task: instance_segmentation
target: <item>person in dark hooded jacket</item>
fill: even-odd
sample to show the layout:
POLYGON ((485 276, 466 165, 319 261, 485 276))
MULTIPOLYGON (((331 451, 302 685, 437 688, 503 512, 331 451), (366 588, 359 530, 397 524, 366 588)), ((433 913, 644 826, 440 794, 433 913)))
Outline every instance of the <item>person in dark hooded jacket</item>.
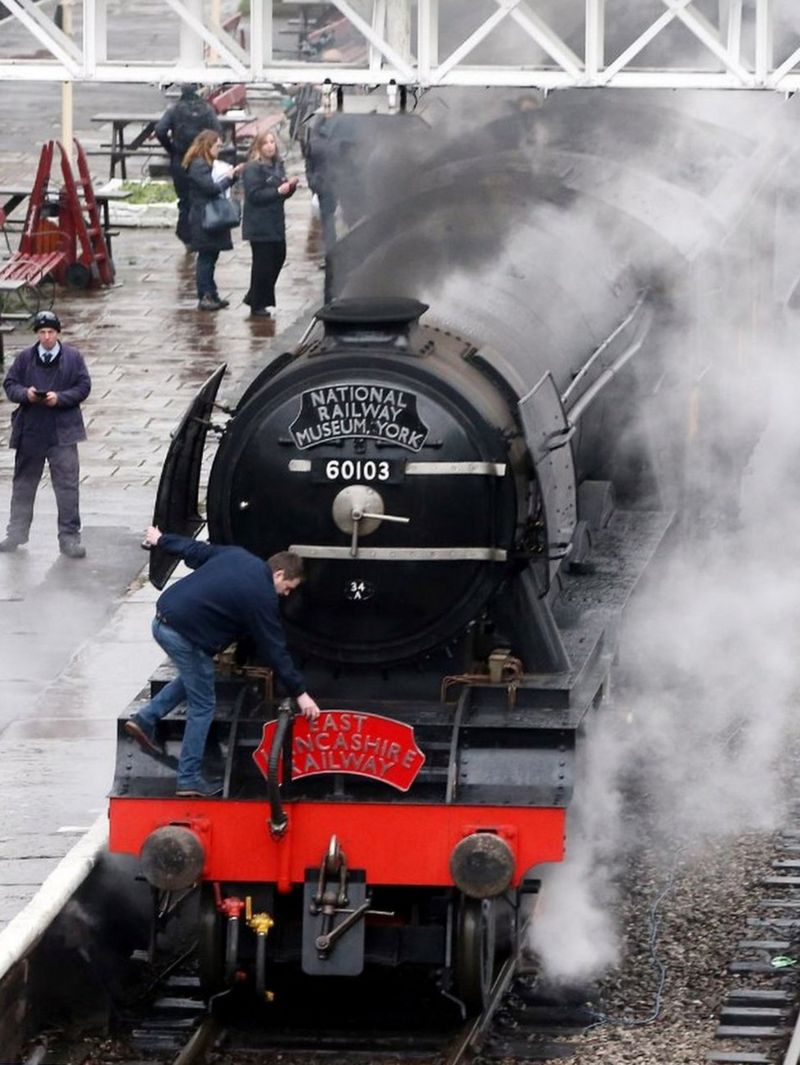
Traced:
POLYGON ((12 552, 28 541, 36 494, 46 461, 57 503, 60 552, 71 558, 84 558, 86 551, 80 541, 81 522, 79 510, 79 464, 77 442, 87 439, 80 406, 90 393, 91 379, 79 349, 60 341, 61 322, 53 311, 37 313, 33 325, 38 341, 18 353, 3 383, 8 400, 19 405, 13 413, 9 446, 16 450, 9 523, 5 539, 0 544, 0 552, 12 552))
POLYGON ((221 142, 217 132, 207 130, 198 134, 182 161, 188 176, 190 193, 189 221, 191 246, 197 252, 196 277, 199 310, 215 311, 228 306, 230 301, 220 299, 215 280, 215 267, 220 252, 233 249, 230 229, 208 232, 203 227, 204 208, 207 203, 224 193, 237 179, 245 164, 234 166, 230 172, 215 180, 212 175, 213 164, 219 153, 221 142))
POLYGON ((284 203, 295 191, 298 181, 297 177, 287 178, 274 133, 265 132, 255 138, 243 175, 244 203, 242 237, 251 243, 252 257, 250 287, 243 301, 250 306, 252 316, 268 317, 276 303, 275 286, 286 257, 286 241, 284 203))
POLYGON ((218 116, 212 105, 199 96, 197 84, 188 83, 181 86, 180 98, 178 102, 169 107, 156 124, 154 131, 155 135, 169 156, 171 174, 178 202, 178 220, 175 233, 187 248, 191 249, 191 233, 189 223, 190 191, 188 177, 182 165, 182 160, 198 134, 206 129, 220 134, 222 129, 218 116))

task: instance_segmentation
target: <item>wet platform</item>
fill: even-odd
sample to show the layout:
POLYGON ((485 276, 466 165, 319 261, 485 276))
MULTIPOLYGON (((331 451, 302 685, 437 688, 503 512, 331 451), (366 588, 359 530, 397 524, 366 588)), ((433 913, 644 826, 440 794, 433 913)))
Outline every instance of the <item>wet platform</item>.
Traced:
MULTIPOLYGON (((287 262, 279 282, 276 320, 248 318, 249 309, 240 303, 248 285, 250 249, 237 232, 232 253, 222 253, 216 273, 220 291, 232 304, 216 314, 196 310, 193 255, 187 255, 171 229, 123 229, 114 242, 116 285, 87 291, 58 290, 55 305, 63 324, 63 338, 82 349, 93 379, 93 392, 83 407, 89 439, 81 446, 81 504, 87 559, 71 561, 58 553, 54 497, 46 477, 40 486, 30 543, 0 561, 0 935, 82 834, 104 813, 113 774, 116 719, 164 657, 149 635, 156 592, 147 584, 141 536, 151 519, 155 492, 169 437, 200 383, 224 361, 229 369, 218 398, 224 404, 269 356, 279 332, 283 344, 297 336, 322 299, 323 276, 308 190, 302 188, 287 204, 287 262)), ((0 533, 7 521, 14 453, 7 447, 12 406, 2 393, 0 400, 0 533)), ((24 183, 32 180, 37 155, 0 152, 0 183, 24 183)), ((32 334, 20 327, 5 337, 6 370, 17 350, 31 342, 32 334)), ((302 159, 289 154, 286 170, 303 178, 302 159)), ((93 170, 101 183, 108 162, 99 161, 93 170)))

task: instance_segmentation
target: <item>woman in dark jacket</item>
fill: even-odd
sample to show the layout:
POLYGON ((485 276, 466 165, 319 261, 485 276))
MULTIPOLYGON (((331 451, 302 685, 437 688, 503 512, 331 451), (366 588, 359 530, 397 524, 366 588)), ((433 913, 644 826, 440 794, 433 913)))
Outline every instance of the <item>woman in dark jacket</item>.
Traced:
POLYGON ((190 194, 189 223, 191 234, 191 246, 197 253, 196 273, 198 305, 201 310, 218 310, 229 305, 229 301, 220 298, 215 282, 214 273, 218 256, 221 251, 233 249, 231 234, 229 229, 207 232, 203 227, 203 217, 205 204, 223 194, 236 180, 244 164, 234 167, 229 173, 215 181, 212 175, 213 164, 218 155, 222 143, 217 132, 205 130, 198 134, 183 158, 182 166, 187 172, 190 194))
POLYGON ((275 286, 286 256, 284 203, 294 192, 297 186, 298 178, 287 179, 275 137, 270 131, 256 136, 243 177, 244 193, 243 238, 251 243, 252 261, 250 287, 243 301, 251 306, 251 316, 270 317, 269 307, 275 308, 275 286))

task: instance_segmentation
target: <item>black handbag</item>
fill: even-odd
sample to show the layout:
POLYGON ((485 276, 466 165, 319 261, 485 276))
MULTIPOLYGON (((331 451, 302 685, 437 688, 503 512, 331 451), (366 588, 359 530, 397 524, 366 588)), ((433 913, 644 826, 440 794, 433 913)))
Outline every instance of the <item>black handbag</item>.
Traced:
POLYGON ((205 232, 212 233, 231 229, 240 225, 241 219, 240 206, 238 201, 230 199, 224 196, 219 196, 204 203, 202 222, 202 227, 205 232))

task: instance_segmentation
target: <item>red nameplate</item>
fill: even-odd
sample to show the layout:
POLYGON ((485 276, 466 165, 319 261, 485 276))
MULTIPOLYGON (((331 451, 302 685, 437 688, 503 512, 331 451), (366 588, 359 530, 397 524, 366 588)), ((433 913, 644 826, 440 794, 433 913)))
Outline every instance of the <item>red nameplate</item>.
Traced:
MULTIPOLYGON (((303 716, 293 720, 292 759, 292 779, 327 773, 345 773, 379 780, 401 791, 407 791, 424 763, 425 757, 416 744, 413 728, 407 724, 381 716, 348 710, 329 710, 321 713, 317 721, 311 722, 303 716)), ((252 756, 264 776, 268 778, 268 760, 277 721, 265 723, 261 743, 252 756)))

